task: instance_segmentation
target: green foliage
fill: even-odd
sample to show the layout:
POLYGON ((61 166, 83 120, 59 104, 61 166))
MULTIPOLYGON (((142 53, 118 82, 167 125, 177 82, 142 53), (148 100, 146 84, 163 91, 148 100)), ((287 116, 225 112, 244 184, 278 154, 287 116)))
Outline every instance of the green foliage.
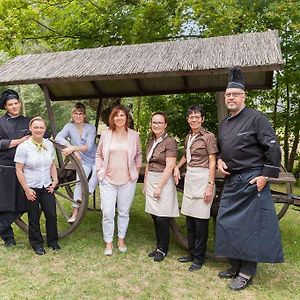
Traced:
MULTIPOLYGON (((267 113, 272 121, 283 147, 285 166, 291 171, 298 157, 297 149, 299 142, 300 118, 300 2, 293 0, 250 0, 207 0, 203 1, 193 0, 49 0, 36 1, 26 0, 1 0, 0 5, 0 49, 6 54, 12 56, 19 54, 52 51, 68 50, 93 47, 160 41, 178 36, 198 35, 202 37, 207 37, 278 29, 281 40, 281 47, 286 65, 283 71, 278 72, 274 82, 276 88, 270 91, 254 92, 249 93, 249 103, 267 113)), ((184 118, 186 109, 192 103, 201 103, 208 112, 205 125, 214 132, 217 122, 215 102, 213 95, 184 95, 180 96, 149 97, 142 100, 138 124, 145 143, 151 113, 155 110, 166 110, 171 119, 169 131, 181 140, 188 129, 184 118)), ((32 93, 26 109, 34 114, 46 114, 38 103, 43 103, 38 95, 34 103, 36 93, 32 93), (30 107, 32 102, 34 107, 30 107)), ((61 106, 61 102, 54 105, 60 128, 65 111, 61 106)), ((1 51, 0 61, 7 60, 3 56, 1 51)), ((137 101, 133 100, 135 109, 137 101)))

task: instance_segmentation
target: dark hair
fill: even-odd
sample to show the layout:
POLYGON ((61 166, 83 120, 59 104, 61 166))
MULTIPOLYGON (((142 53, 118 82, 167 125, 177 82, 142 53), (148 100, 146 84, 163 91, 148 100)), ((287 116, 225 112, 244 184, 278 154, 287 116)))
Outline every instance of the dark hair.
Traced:
MULTIPOLYGON (((74 106, 72 110, 72 115, 75 111, 79 111, 85 114, 86 115, 86 109, 85 105, 79 102, 77 102, 74 106)), ((88 123, 87 116, 86 117, 85 115, 84 122, 87 123, 88 123)), ((71 122, 74 122, 72 118, 71 117, 71 122)))
POLYGON ((201 117, 205 117, 206 113, 204 109, 200 106, 198 105, 193 105, 189 107, 187 111, 186 117, 189 117, 190 114, 195 113, 200 113, 201 115, 201 117))
POLYGON ((108 123, 109 123, 109 127, 113 132, 116 128, 114 121, 114 118, 118 113, 120 111, 124 112, 126 116, 126 121, 125 126, 126 130, 128 129, 130 121, 129 112, 127 108, 125 106, 121 105, 116 105, 118 106, 113 107, 111 113, 110 112, 108 123))
POLYGON ((158 112, 154 112, 151 117, 151 121, 152 119, 155 115, 162 115, 164 118, 166 124, 168 125, 169 122, 168 117, 166 113, 161 111, 156 111, 158 112))

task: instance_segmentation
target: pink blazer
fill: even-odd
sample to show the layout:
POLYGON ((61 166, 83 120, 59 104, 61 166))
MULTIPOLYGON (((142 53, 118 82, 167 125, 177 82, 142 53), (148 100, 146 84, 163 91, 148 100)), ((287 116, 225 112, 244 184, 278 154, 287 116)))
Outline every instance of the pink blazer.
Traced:
MULTIPOLYGON (((129 173, 131 181, 137 180, 139 175, 136 168, 140 168, 142 164, 141 145, 140 140, 139 133, 129 128, 128 129, 128 140, 129 138, 128 145, 129 145, 128 154, 127 158, 128 160, 129 173)), ((110 145, 112 137, 112 131, 109 129, 102 133, 100 139, 96 154, 96 168, 99 181, 103 180, 107 172, 107 169, 109 157, 110 145)))

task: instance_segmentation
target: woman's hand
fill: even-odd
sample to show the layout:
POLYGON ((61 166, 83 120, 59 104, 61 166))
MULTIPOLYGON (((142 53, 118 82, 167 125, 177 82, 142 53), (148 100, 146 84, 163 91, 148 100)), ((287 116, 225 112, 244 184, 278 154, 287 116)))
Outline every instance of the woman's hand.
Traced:
POLYGON ((73 146, 69 146, 67 147, 62 149, 62 151, 61 151, 63 155, 68 156, 74 152, 74 147, 73 146))
POLYGON ((58 182, 58 180, 53 180, 51 184, 52 185, 50 185, 45 189, 49 192, 47 193, 53 193, 56 186, 57 186, 58 182))
POLYGON ((208 204, 213 200, 213 197, 214 185, 210 184, 208 184, 206 190, 204 197, 204 201, 207 205, 208 204))
POLYGON ((36 199, 36 193, 33 189, 29 188, 25 190, 26 198, 30 201, 35 201, 36 199))
POLYGON ((155 198, 159 199, 161 192, 161 188, 160 187, 156 187, 156 189, 155 189, 153 194, 154 198, 155 198))
POLYGON ((178 184, 180 179, 181 179, 179 168, 176 166, 174 169, 173 173, 174 179, 176 185, 178 184))

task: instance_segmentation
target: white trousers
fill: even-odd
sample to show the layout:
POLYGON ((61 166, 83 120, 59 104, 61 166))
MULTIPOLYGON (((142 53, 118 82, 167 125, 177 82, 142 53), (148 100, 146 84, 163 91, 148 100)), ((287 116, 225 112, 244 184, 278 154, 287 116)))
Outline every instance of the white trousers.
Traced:
POLYGON ((126 235, 127 230, 129 221, 129 213, 132 202, 135 194, 136 182, 129 182, 123 185, 114 185, 110 183, 104 178, 99 184, 101 201, 102 219, 102 224, 104 240, 107 244, 113 242, 114 228, 115 209, 117 205, 118 215, 117 223, 118 227, 118 237, 123 239, 126 235))
MULTIPOLYGON (((96 165, 89 165, 82 162, 82 166, 84 170, 86 177, 88 178, 90 174, 92 175, 91 176, 88 183, 89 193, 93 193, 96 187, 97 187, 98 181, 96 169, 96 165)), ((76 203, 77 200, 81 200, 81 183, 77 183, 75 186, 74 191, 73 199, 76 203)), ((75 203, 72 203, 72 207, 77 208, 80 206, 75 203)), ((80 179, 77 176, 76 175, 76 180, 80 179)))

